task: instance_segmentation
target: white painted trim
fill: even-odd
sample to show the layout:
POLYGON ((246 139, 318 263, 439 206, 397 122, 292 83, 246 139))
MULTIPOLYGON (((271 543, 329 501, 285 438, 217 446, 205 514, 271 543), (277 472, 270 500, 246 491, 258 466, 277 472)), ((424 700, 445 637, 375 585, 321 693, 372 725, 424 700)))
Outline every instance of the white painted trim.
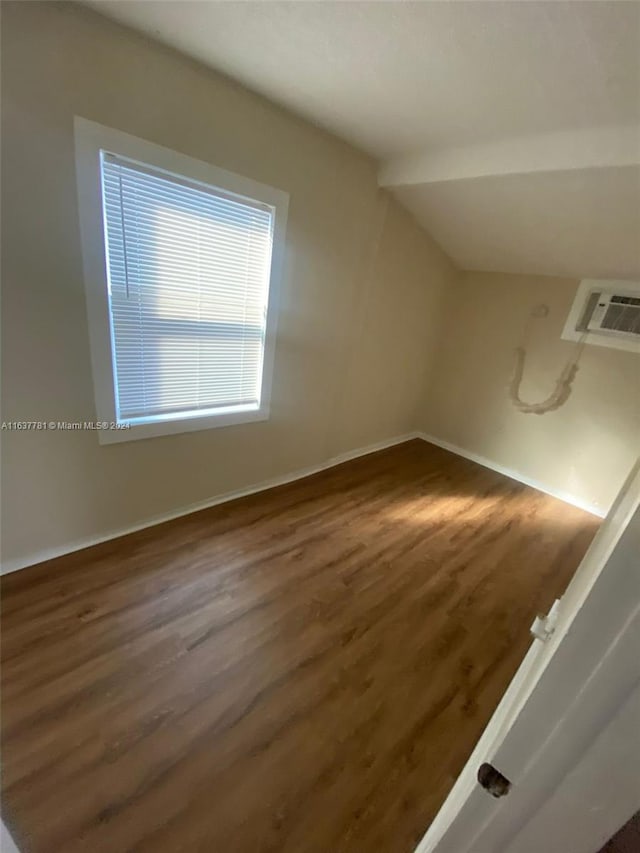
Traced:
POLYGON ((288 193, 115 129, 75 116, 74 127, 77 191, 91 358, 97 421, 106 426, 96 430, 99 442, 105 444, 267 420, 269 415, 280 294, 283 271, 289 197, 288 193), (233 407, 215 414, 176 416, 146 423, 130 422, 127 427, 118 429, 113 366, 115 358, 112 342, 103 215, 103 193, 101 179, 101 155, 104 150, 200 184, 221 188, 231 193, 264 203, 273 209, 273 235, 268 293, 260 402, 256 408, 233 407))
POLYGON ((509 685, 493 715, 483 732, 467 762, 442 806, 413 853, 433 853, 449 827, 465 805, 477 783, 475 772, 478 767, 492 756, 492 750, 506 730, 513 722, 515 715, 515 707, 527 686, 543 648, 542 641, 533 641, 520 667, 509 685))
POLYGON ((6 574, 95 545, 220 504, 293 482, 356 458, 417 438, 468 459, 602 518, 607 512, 595 507, 570 494, 550 489, 543 484, 481 456, 425 433, 415 431, 337 455, 320 464, 292 472, 240 489, 220 494, 144 520, 136 524, 110 531, 101 536, 84 538, 55 548, 46 549, 24 557, 3 561, 0 570, 0 574, 6 574))
MULTIPOLYGON (((443 806, 416 849, 416 853, 483 853, 493 850, 506 850, 506 845, 489 842, 474 844, 479 828, 487 825, 500 810, 507 819, 514 817, 511 805, 519 795, 515 785, 504 810, 501 801, 492 801, 479 788, 476 781, 477 766, 484 761, 490 761, 521 788, 535 754, 545 749, 561 726, 566 726, 563 734, 551 750, 551 755, 539 765, 546 797, 553 794, 555 783, 562 779, 560 789, 567 785, 564 771, 557 772, 562 752, 572 744, 577 734, 576 718, 584 712, 599 727, 607 717, 594 708, 601 700, 616 708, 615 693, 624 696, 629 685, 629 672, 637 681, 637 640, 632 640, 628 627, 634 623, 640 629, 636 574, 631 570, 640 532, 638 509, 640 501, 640 459, 632 470, 560 601, 556 630, 547 642, 535 640, 443 806), (565 662, 541 702, 536 699, 536 692, 561 655, 565 662), (610 680, 608 686, 601 683, 591 691, 591 704, 581 701, 593 679, 603 677, 610 680), (608 653, 619 645, 624 657, 617 657, 618 665, 603 665, 608 653), (522 734, 516 729, 526 717, 537 732, 522 734), (559 700, 568 704, 560 712, 556 706, 559 700), (537 711, 531 712, 531 700, 538 703, 537 711), (503 749, 510 739, 511 745, 508 753, 503 749), (626 635, 629 641, 623 644, 619 641, 626 635)), ((528 810, 530 817, 541 803, 531 799, 528 810)), ((574 752, 581 759, 588 753, 583 743, 574 752)), ((572 801, 578 807, 587 801, 574 794, 572 801)), ((535 849, 530 845, 522 848, 521 853, 535 849)))
MULTIPOLYGON (((552 850, 555 843, 560 850, 576 853, 589 853, 607 843, 636 813, 640 805, 640 792, 637 769, 640 765, 640 739, 638 735, 638 722, 640 718, 640 682, 627 697, 621 700, 620 705, 608 721, 601 726, 573 766, 537 812, 519 829, 509 843, 506 853, 525 853, 532 850, 552 850)), ((621 637, 619 642, 629 644, 637 651, 640 634, 636 629, 635 637, 621 637)), ((613 849, 630 851, 631 847, 616 844, 613 849)), ((613 662, 608 658, 607 666, 613 662)))
POLYGON ((378 176, 378 185, 390 188, 498 176, 626 166, 640 163, 640 126, 636 124, 552 132, 461 147, 420 151, 390 159, 380 165, 378 176))
POLYGON ((511 469, 485 457, 462 448, 449 442, 428 434, 420 432, 418 437, 428 442, 465 458, 554 497, 601 518, 606 517, 607 511, 595 506, 572 494, 559 490, 552 489, 543 483, 526 476, 515 470, 511 469))
POLYGON ((236 490, 217 495, 146 519, 136 524, 110 531, 102 535, 78 540, 58 547, 43 550, 27 556, 3 561, 0 572, 3 575, 70 553, 95 545, 214 506, 293 482, 351 460, 421 437, 417 432, 412 432, 337 455, 320 464, 296 471, 236 490))
POLYGON ((13 840, 4 823, 4 821, 0 821, 0 850, 3 853, 20 853, 17 846, 13 840))

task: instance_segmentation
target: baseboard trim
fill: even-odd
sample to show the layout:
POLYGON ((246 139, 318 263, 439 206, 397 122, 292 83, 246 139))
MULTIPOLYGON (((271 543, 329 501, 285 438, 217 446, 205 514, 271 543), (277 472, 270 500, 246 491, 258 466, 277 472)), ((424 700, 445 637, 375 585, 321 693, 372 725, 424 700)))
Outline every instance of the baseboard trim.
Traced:
POLYGON ((0 570, 0 574, 4 575, 132 533, 211 507, 296 481, 360 457, 418 438, 423 438, 418 432, 412 432, 334 456, 322 463, 282 475, 244 488, 231 491, 151 517, 132 525, 113 530, 99 536, 80 539, 62 546, 43 550, 27 556, 3 561, 0 570))
POLYGON ((486 458, 424 432, 415 431, 337 455, 322 463, 282 475, 244 488, 223 493, 202 501, 183 506, 175 510, 148 518, 136 524, 110 531, 100 536, 81 539, 56 548, 46 549, 25 557, 3 561, 0 574, 4 575, 150 527, 211 507, 296 481, 352 460, 417 438, 442 448, 559 499, 601 518, 607 513, 592 506, 571 494, 551 489, 544 484, 486 458))
POLYGON ((541 482, 528 477, 515 470, 499 464, 490 459, 467 450, 449 442, 419 431, 416 436, 423 440, 481 465, 563 501, 598 517, 604 518, 607 512, 569 493, 563 491, 552 489, 541 482))

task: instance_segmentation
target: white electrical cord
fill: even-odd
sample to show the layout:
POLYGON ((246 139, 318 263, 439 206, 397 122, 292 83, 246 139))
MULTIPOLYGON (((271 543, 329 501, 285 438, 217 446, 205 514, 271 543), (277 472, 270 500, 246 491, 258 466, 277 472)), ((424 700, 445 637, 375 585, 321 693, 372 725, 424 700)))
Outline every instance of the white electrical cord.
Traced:
POLYGON ((516 349, 516 364, 512 380, 509 387, 509 397, 516 408, 523 413, 543 414, 560 408, 566 401, 570 395, 575 377, 578 370, 580 357, 584 346, 586 334, 583 334, 577 344, 575 353, 565 366, 556 382, 553 392, 544 400, 538 403, 530 403, 523 401, 520 397, 520 388, 523 377, 526 359, 526 349, 525 345, 528 341, 532 319, 546 317, 548 313, 548 306, 537 306, 532 312, 526 325, 523 337, 523 345, 516 349))

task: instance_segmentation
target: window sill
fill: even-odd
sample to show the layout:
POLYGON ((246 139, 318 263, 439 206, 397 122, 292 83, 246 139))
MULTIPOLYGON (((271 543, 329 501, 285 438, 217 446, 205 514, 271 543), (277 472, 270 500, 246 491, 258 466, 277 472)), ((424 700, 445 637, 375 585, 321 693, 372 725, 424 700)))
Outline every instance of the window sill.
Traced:
MULTIPOLYGON (((232 408, 214 414, 169 418, 159 420, 145 421, 141 419, 109 428, 99 430, 98 435, 100 444, 110 444, 184 433, 267 420, 269 416, 267 407, 245 406, 232 408)), ((107 422, 116 424, 115 420, 107 422)))

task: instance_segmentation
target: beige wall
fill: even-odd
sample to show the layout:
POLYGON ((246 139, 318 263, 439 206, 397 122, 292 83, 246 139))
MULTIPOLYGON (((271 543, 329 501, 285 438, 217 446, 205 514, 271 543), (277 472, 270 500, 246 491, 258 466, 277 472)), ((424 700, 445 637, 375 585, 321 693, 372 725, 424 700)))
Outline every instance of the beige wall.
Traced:
POLYGON ((640 429, 639 357, 619 351, 586 347, 571 398, 561 410, 542 416, 519 414, 506 398, 514 350, 531 307, 544 301, 552 311, 536 325, 522 394, 531 400, 547 396, 572 347, 559 337, 577 282, 552 278, 456 273, 448 260, 404 210, 376 187, 375 163, 340 141, 194 63, 80 7, 53 3, 2 3, 3 420, 91 420, 95 418, 80 250, 73 147, 74 113, 289 191, 291 198, 271 416, 267 422, 105 446, 91 432, 3 432, 3 561, 19 564, 212 497, 319 464, 336 455, 419 429, 602 509, 608 507, 636 455, 640 429))
POLYGON ((514 364, 514 349, 520 344, 526 321, 534 305, 545 304, 550 308, 548 317, 533 322, 521 397, 533 402, 545 399, 553 390, 556 378, 576 345, 559 338, 578 284, 576 280, 465 272, 447 292, 445 322, 433 372, 425 390, 420 420, 423 431, 506 467, 553 490, 570 494, 599 510, 608 509, 640 450, 640 357, 634 353, 586 345, 571 396, 562 409, 542 415, 518 413, 507 397, 514 364))
POLYGON ((46 551, 105 534, 189 504, 323 462, 335 454, 400 435, 414 428, 415 411, 428 371, 443 286, 452 274, 449 262, 407 214, 377 190, 374 163, 355 150, 219 76, 80 7, 47 3, 2 3, 3 254, 3 420, 91 420, 95 418, 80 250, 73 150, 73 115, 77 114, 286 190, 290 195, 287 249, 270 421, 101 447, 92 432, 3 432, 3 560, 27 561, 46 551))

